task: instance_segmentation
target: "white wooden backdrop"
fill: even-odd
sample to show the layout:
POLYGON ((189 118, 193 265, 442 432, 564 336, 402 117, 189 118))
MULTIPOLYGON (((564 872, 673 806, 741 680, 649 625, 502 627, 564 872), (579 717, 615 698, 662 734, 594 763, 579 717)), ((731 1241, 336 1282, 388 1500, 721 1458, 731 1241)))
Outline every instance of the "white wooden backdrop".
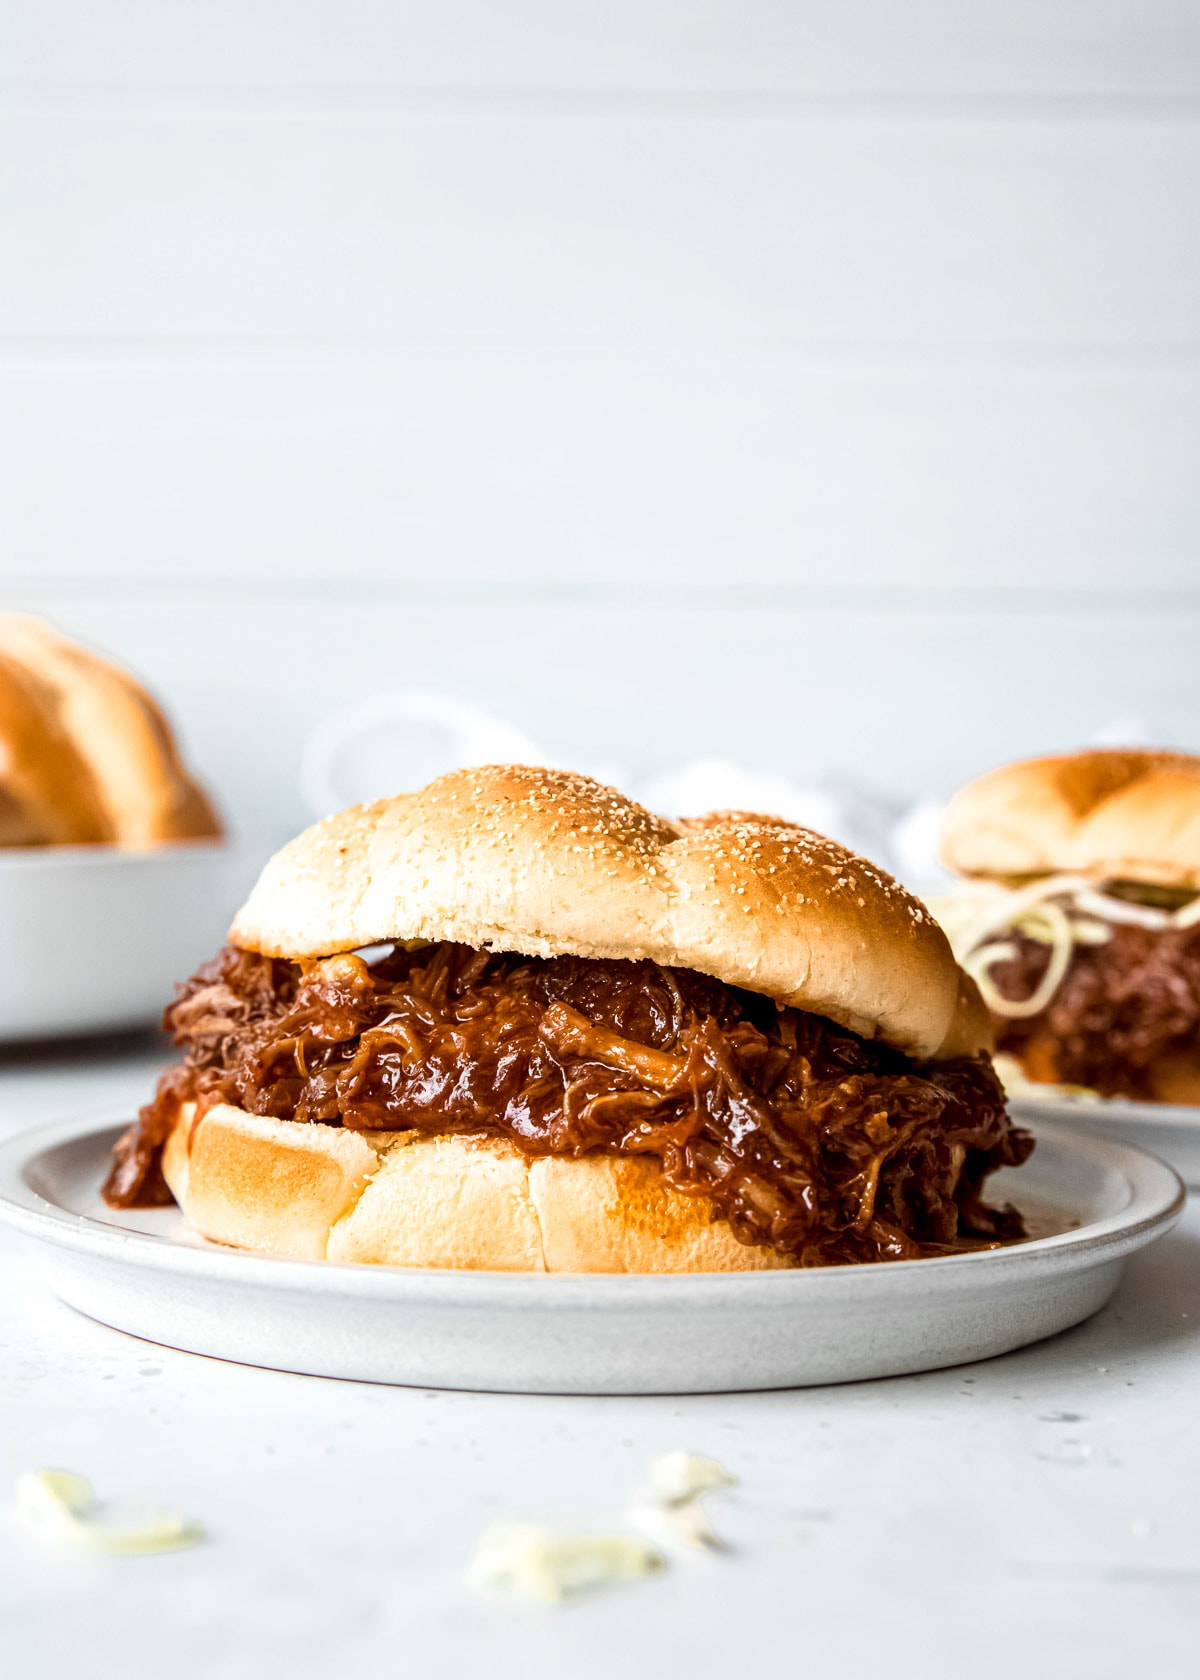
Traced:
POLYGON ((897 795, 935 792, 1004 755, 1071 744, 1118 715, 1140 716, 1171 740, 1200 745, 1200 6, 1189 0, 461 0, 4 0, 0 7, 0 342, 3 595, 126 657, 163 696, 235 817, 279 830, 300 819, 296 761, 308 729, 331 705, 388 687, 440 687, 496 709, 556 752, 648 770, 705 751, 760 765, 827 765, 897 795))

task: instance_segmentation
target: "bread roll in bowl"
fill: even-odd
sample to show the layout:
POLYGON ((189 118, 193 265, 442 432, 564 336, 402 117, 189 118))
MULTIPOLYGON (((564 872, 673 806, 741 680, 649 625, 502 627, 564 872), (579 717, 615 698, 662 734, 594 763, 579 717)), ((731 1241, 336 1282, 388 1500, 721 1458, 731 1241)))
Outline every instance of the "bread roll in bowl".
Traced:
POLYGON ((0 613, 0 844, 114 843, 135 848, 179 840, 219 837, 222 826, 206 795, 184 768, 169 724, 152 697, 125 671, 65 637, 34 615, 0 613))
POLYGON ((16 658, 9 657, 0 644, 0 846, 85 843, 108 837, 108 820, 101 801, 73 739, 63 725, 53 699, 16 658))

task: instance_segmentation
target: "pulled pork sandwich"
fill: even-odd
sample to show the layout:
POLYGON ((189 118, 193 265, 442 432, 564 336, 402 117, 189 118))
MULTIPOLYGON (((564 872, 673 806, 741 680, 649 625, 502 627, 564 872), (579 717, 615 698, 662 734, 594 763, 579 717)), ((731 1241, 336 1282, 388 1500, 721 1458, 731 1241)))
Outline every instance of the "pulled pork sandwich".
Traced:
POLYGON ((987 774, 961 790, 945 812, 941 853, 946 864, 976 885, 935 905, 961 962, 978 983, 996 1024, 999 1048, 1030 1082, 1081 1087, 1102 1095, 1200 1105, 1200 757, 1160 751, 1095 750, 1016 763, 987 774))
POLYGON ((351 809, 308 830, 272 859, 231 930, 231 944, 182 987, 165 1020, 186 1053, 118 1144, 104 1196, 115 1207, 177 1198, 194 1227, 217 1241, 279 1254, 398 1265, 590 1272, 722 1271, 912 1258, 992 1245, 1023 1234, 1017 1214, 983 1204, 986 1175, 1026 1159, 1032 1140, 1012 1126, 989 1059, 987 1014, 930 914, 890 878, 829 840, 774 819, 725 813, 674 826, 585 777, 519 765, 453 772, 418 792, 351 809))

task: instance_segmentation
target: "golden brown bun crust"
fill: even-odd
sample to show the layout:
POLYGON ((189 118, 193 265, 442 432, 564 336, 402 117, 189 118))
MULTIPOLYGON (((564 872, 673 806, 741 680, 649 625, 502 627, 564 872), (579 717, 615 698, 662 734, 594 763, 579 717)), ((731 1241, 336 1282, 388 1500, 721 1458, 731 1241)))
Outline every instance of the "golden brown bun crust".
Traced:
POLYGON ((0 649, 0 845, 80 844, 112 837, 107 818, 82 759, 62 725, 53 702, 17 661, 9 658, 0 649))
MULTIPOLYGON (((1200 1106, 1200 1054, 1180 1052, 1159 1059, 1147 1072, 1151 1101, 1171 1105, 1200 1106)), ((1035 1047, 1023 1046, 1021 1054, 1006 1052, 1018 1065, 1025 1078, 1033 1085, 1045 1084, 1056 1085, 1062 1076, 1056 1062, 1053 1045, 1042 1038, 1035 1047)))
POLYGON ((942 821, 941 856, 947 867, 965 876, 1014 876, 1069 872, 1097 879, 1120 879, 1181 888, 1200 888, 1200 757, 1162 751, 1098 750, 1022 761, 996 769, 963 787, 951 802, 942 821))
POLYGON ((8 811, 10 840, 0 827, 0 839, 10 844, 113 842, 133 846, 220 835, 221 825, 205 794, 183 769, 169 725, 153 699, 126 673, 58 634, 39 618, 0 613, 0 683, 0 812, 8 811), (39 752, 49 789, 29 784, 27 743, 35 726, 44 736, 39 752))
POLYGON ((196 1124, 193 1104, 184 1104, 163 1153, 163 1173, 190 1223, 211 1240, 280 1256, 402 1266, 517 1271, 657 1273, 778 1269, 789 1263, 774 1251, 741 1245, 704 1199, 684 1195, 664 1183, 657 1162, 645 1157, 546 1158, 529 1161, 505 1142, 479 1137, 350 1132, 338 1128, 255 1117, 228 1106, 214 1107, 196 1124))
POLYGON ((296 959, 319 957, 385 940, 443 940, 542 957, 559 955, 652 961, 692 969, 818 1014, 919 1057, 936 1055, 953 1027, 958 1007, 959 972, 943 932, 922 905, 877 867, 823 837, 775 819, 723 813, 676 827, 583 775, 524 766, 494 766, 453 772, 415 793, 352 808, 307 830, 271 859, 229 933, 233 944, 265 954, 296 959))
POLYGON ((1200 1106, 1200 1053, 1177 1053, 1163 1058, 1149 1071, 1154 1100, 1168 1104, 1200 1106))
POLYGON ((943 1061, 963 1057, 975 1056, 985 1052, 989 1054, 995 1049, 995 1031, 993 1021, 975 980, 960 969, 958 994, 954 1015, 948 1032, 934 1059, 943 1061))

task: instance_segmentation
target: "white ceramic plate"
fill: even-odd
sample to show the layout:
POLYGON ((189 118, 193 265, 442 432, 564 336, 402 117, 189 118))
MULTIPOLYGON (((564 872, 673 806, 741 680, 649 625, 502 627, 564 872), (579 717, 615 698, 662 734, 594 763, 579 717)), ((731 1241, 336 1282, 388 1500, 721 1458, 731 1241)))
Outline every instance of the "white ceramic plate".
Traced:
POLYGON ((187 1231, 176 1209, 113 1213, 98 1198, 109 1149, 124 1118, 108 1115, 22 1135, 0 1148, 0 1217, 37 1242, 59 1297, 94 1319, 155 1342, 230 1360, 309 1374, 425 1386, 523 1392, 672 1393, 762 1389, 848 1381, 940 1367, 996 1355, 1063 1330, 1095 1313, 1111 1297, 1129 1255, 1172 1227, 1185 1195, 1173 1170, 1140 1152, 1060 1126, 1038 1125, 1039 1143, 1030 1164, 997 1176, 995 1192, 1021 1205, 1036 1239, 1004 1250, 920 1261, 784 1272, 679 1276, 556 1276, 401 1269, 274 1259, 216 1247, 187 1231))
POLYGON ((1009 1110, 1027 1126, 1047 1121, 1066 1123, 1089 1135, 1120 1141, 1151 1152, 1169 1163, 1189 1186, 1200 1189, 1200 1107, 1151 1103, 1120 1099, 1097 1099, 1048 1094, 1044 1097, 1009 1097, 1009 1110))
POLYGON ((221 947, 232 916, 255 875, 258 853, 235 842, 200 841, 171 844, 139 852, 108 846, 0 849, 0 1043, 155 1025, 176 984, 221 947))

